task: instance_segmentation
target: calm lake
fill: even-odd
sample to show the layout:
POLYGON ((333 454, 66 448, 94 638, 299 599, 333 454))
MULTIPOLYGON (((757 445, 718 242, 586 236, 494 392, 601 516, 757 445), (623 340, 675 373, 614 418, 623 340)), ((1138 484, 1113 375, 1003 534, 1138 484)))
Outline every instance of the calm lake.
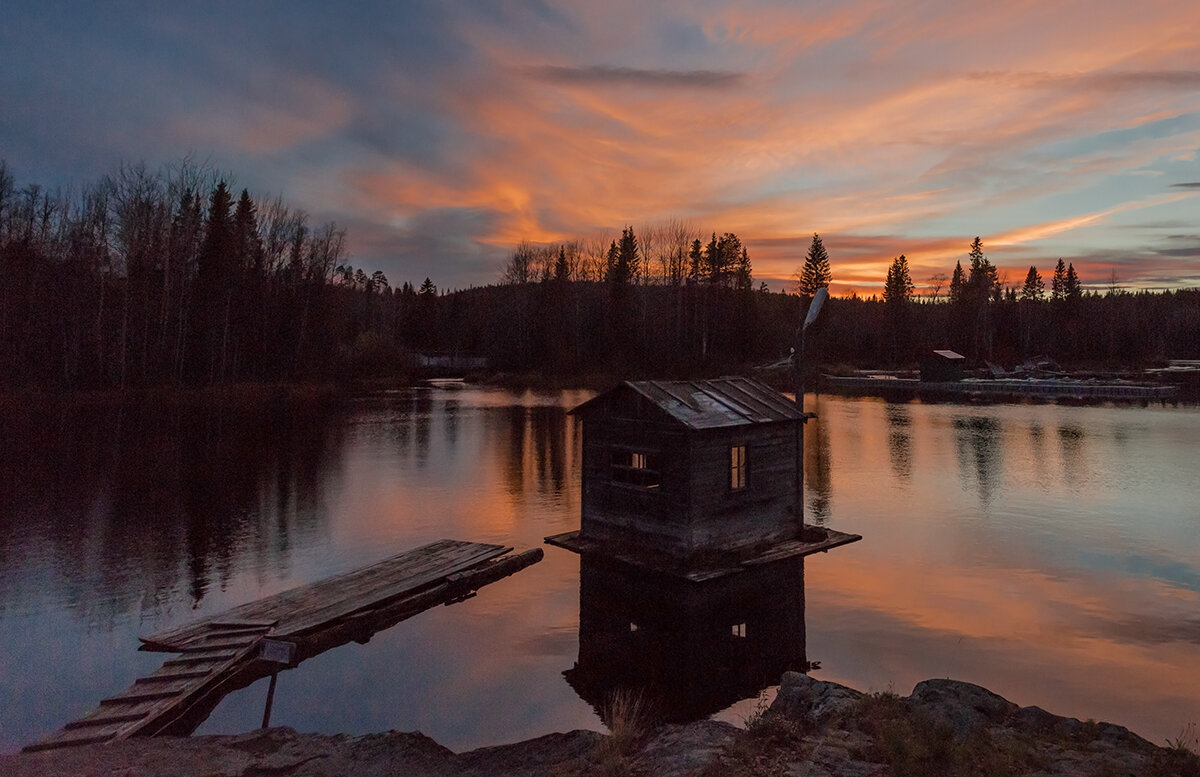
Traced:
MULTIPOLYGON (((712 713, 736 723, 755 708, 754 692, 789 663, 820 662, 813 675, 867 690, 909 691, 921 678, 950 677, 983 684, 1015 702, 1085 719, 1112 720, 1160 743, 1200 719, 1200 413, 1193 407, 961 406, 821 396, 807 402, 821 417, 806 429, 806 514, 808 521, 863 535, 864 541, 807 559, 804 567, 699 597, 584 563, 571 552, 547 546, 545 560, 457 605, 432 609, 370 639, 327 652, 279 676, 271 724, 322 732, 422 731, 457 751, 577 728, 604 729, 592 703, 621 677, 655 680, 678 715, 712 713)), ((139 636, 446 537, 530 548, 579 524, 580 430, 568 411, 591 393, 521 393, 448 385, 356 399, 340 409, 305 414, 166 416, 126 410, 60 411, 36 422, 3 420, 0 459, 0 751, 10 752, 45 735, 157 667, 166 656, 137 651, 139 636)), ((228 696, 198 733, 241 732, 261 724, 266 681, 228 696)))

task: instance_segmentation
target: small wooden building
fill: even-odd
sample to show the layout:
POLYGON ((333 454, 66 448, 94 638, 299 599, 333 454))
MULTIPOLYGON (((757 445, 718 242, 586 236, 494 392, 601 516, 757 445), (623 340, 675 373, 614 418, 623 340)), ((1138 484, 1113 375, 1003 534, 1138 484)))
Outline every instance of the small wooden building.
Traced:
POLYGON ((582 512, 580 537, 588 541, 624 543, 686 559, 710 551, 726 553, 800 537, 803 519, 796 505, 804 414, 791 400, 757 381, 744 378, 724 378, 715 380, 626 382, 573 409, 583 422, 582 512))
POLYGON ((964 375, 965 357, 951 350, 942 350, 929 351, 920 361, 920 380, 926 382, 954 382, 961 381, 964 375))

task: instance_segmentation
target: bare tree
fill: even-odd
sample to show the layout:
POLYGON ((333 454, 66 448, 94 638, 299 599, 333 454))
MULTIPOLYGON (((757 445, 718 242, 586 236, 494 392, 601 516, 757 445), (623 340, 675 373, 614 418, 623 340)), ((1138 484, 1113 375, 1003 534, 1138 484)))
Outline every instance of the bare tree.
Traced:
POLYGON ((927 284, 930 289, 930 297, 933 302, 937 302, 939 298, 941 291, 949 281, 948 276, 944 273, 937 273, 929 277, 927 284))

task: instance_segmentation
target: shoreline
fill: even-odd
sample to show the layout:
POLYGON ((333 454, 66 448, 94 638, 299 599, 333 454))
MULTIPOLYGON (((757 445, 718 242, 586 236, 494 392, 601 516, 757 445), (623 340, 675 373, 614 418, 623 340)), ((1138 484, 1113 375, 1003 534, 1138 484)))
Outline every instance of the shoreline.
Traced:
POLYGON ((910 695, 872 694, 788 671, 773 702, 750 717, 744 729, 712 720, 657 726, 642 717, 640 703, 613 704, 608 711, 610 735, 581 730, 550 734, 520 742, 456 753, 418 732, 389 732, 354 736, 298 733, 289 728, 262 729, 244 734, 133 739, 115 743, 0 756, 0 772, 13 777, 46 777, 65 773, 85 777, 122 773, 153 777, 228 777, 273 774, 306 776, 407 774, 441 777, 552 775, 752 776, 773 774, 838 775, 938 774, 949 775, 1200 775, 1195 726, 1184 729, 1179 738, 1160 747, 1118 725, 1057 716, 1036 706, 1020 707, 982 687, 954 680, 927 680, 917 684, 910 695))

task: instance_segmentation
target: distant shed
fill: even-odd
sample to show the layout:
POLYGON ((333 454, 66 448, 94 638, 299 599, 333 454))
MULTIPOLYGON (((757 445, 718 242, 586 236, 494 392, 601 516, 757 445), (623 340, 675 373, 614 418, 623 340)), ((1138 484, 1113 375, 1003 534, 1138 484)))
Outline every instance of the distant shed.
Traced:
POLYGON ((757 381, 745 378, 725 378, 715 380, 626 382, 573 409, 583 422, 582 512, 580 538, 591 542, 635 544, 646 550, 685 559, 709 552, 729 553, 801 537, 803 517, 795 504, 799 482, 798 461, 805 415, 791 400, 757 381))
POLYGON ((920 369, 920 380, 927 382, 954 382, 961 381, 964 375, 965 357, 951 350, 932 350, 921 360, 920 369))

